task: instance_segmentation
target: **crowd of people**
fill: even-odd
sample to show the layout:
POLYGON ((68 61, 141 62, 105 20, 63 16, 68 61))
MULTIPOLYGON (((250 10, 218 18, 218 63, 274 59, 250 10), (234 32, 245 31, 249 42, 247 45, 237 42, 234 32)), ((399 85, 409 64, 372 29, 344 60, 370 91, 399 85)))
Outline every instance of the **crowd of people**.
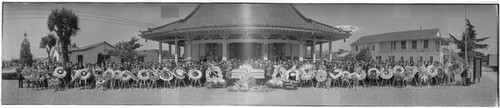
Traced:
POLYGON ((231 83, 231 70, 238 69, 242 64, 247 64, 256 69, 260 69, 264 70, 265 78, 258 81, 266 82, 267 86, 278 88, 283 87, 283 83, 295 82, 301 86, 325 87, 328 88, 336 87, 383 86, 393 86, 397 85, 406 86, 411 85, 415 86, 430 85, 469 85, 468 81, 464 79, 471 78, 472 74, 469 67, 457 62, 450 62, 444 63, 428 61, 420 61, 416 62, 410 61, 373 61, 336 60, 332 61, 319 60, 315 61, 307 60, 302 61, 294 60, 277 61, 265 60, 239 60, 234 59, 225 61, 171 61, 160 63, 134 63, 130 62, 118 63, 85 64, 73 63, 57 63, 38 62, 31 65, 20 65, 17 70, 19 79, 19 87, 40 88, 56 88, 54 89, 84 87, 106 89, 131 88, 157 88, 187 86, 185 82, 190 82, 192 86, 207 87, 213 78, 220 78, 224 86, 231 83), (289 78, 291 70, 296 70, 295 77, 303 77, 304 74, 314 78, 308 79, 304 79, 300 78, 294 79, 289 78), (275 83, 277 78, 281 80, 279 84, 275 83), (284 67, 284 71, 278 70, 284 67), (387 78, 390 73, 391 77, 387 78), (268 83, 272 80, 273 83, 268 83))

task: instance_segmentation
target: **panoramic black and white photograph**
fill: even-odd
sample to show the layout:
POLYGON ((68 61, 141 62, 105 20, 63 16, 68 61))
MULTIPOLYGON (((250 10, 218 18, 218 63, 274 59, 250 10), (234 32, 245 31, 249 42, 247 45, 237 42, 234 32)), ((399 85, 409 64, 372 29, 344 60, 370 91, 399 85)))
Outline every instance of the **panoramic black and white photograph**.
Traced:
POLYGON ((136 105, 187 106, 192 105, 257 106, 395 106, 498 107, 499 99, 498 65, 499 9, 497 3, 440 3, 375 3, 371 4, 341 3, 263 3, 246 2, 241 3, 221 2, 198 3, 168 2, 2 2, 2 41, 1 104, 6 106, 17 105, 136 105))

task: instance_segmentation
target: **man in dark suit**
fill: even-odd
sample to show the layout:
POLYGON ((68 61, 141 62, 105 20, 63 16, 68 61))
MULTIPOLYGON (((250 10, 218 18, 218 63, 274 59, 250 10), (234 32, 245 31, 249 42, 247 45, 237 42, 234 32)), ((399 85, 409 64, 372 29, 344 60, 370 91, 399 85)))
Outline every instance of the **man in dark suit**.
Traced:
POLYGON ((16 68, 15 69, 17 76, 17 78, 19 83, 18 86, 19 88, 23 88, 23 81, 24 79, 21 72, 22 72, 22 70, 23 66, 21 65, 20 65, 16 68))
POLYGON ((468 66, 466 65, 464 65, 464 68, 461 74, 462 80, 461 85, 463 86, 467 86, 468 82, 467 80, 468 72, 468 66))

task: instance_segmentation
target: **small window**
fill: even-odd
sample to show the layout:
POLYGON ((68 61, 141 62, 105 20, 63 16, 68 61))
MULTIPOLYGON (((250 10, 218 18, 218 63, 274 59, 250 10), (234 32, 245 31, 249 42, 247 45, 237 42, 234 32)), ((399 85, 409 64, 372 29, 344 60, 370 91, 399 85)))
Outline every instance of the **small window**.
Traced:
POLYGON ((393 42, 393 49, 396 49, 396 42, 393 42))
POLYGON ((355 46, 356 51, 358 51, 358 46, 355 46))
POLYGON ((401 43, 401 47, 402 49, 406 49, 406 41, 402 41, 401 43))
POLYGON ((424 46, 422 47, 427 48, 428 48, 428 40, 424 40, 424 46))
POLYGON ((77 62, 81 64, 83 63, 83 55, 77 55, 78 62, 77 60, 77 62))
POLYGON ((433 56, 430 56, 430 61, 432 64, 433 60, 433 56))
POLYGON ((140 56, 139 58, 138 56, 138 61, 140 62, 144 62, 144 56, 140 56))
POLYGON ((412 49, 416 49, 417 47, 417 41, 412 41, 412 49))
POLYGON ((394 45, 392 41, 391 44, 391 49, 394 49, 394 45))
POLYGON ((375 46, 373 44, 372 46, 372 50, 375 50, 375 46))
POLYGON ((439 50, 441 46, 440 47, 440 42, 439 41, 435 41, 436 47, 435 47, 437 52, 438 50, 439 52, 439 50))
POLYGON ((404 56, 401 56, 401 61, 404 61, 404 56))
POLYGON ((391 49, 394 49, 394 44, 395 43, 391 42, 391 49))

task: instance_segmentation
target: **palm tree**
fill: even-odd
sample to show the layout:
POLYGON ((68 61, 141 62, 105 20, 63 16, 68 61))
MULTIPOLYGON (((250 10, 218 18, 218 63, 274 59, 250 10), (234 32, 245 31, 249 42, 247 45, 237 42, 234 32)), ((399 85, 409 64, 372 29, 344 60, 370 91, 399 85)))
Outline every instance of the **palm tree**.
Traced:
POLYGON ((57 34, 62 52, 62 59, 64 63, 68 62, 69 60, 69 55, 68 46, 70 45, 71 41, 71 36, 77 35, 76 34, 78 30, 79 32, 78 21, 79 19, 77 15, 70 10, 66 9, 67 8, 63 8, 61 9, 53 9, 49 15, 47 23, 49 31, 53 32, 54 30, 56 34, 57 34))

